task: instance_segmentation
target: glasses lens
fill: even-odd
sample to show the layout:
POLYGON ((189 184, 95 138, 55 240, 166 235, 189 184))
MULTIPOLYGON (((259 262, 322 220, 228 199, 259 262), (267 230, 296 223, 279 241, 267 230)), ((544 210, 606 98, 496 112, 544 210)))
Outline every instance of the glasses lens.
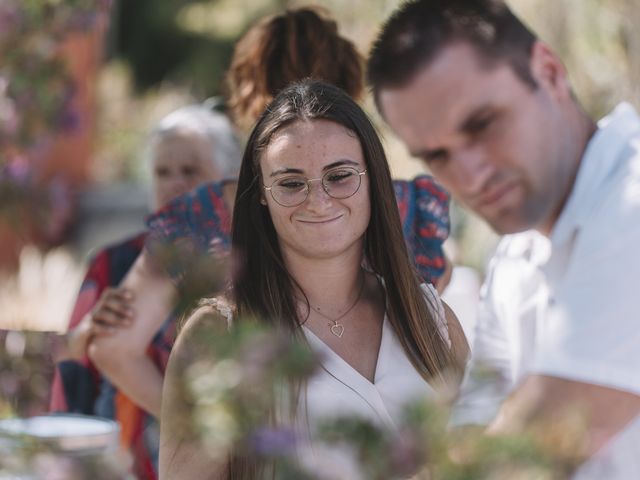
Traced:
POLYGON ((278 180, 272 185, 271 192, 275 201, 281 205, 286 206, 294 206, 303 203, 307 196, 307 191, 308 187, 306 178, 298 176, 293 176, 291 177, 286 177, 278 180))
POLYGON ((343 199, 352 196, 358 191, 361 181, 361 177, 358 171, 350 167, 340 167, 326 172, 322 180, 324 188, 329 195, 334 198, 343 199))

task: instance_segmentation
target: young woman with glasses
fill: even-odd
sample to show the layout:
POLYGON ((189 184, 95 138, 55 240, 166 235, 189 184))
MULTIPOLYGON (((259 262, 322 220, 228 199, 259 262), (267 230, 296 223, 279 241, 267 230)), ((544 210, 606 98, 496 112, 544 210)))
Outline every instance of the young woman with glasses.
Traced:
MULTIPOLYGON (((292 423, 304 438, 313 438, 313 422, 334 414, 360 416, 392 431, 399 419, 401 404, 433 394, 437 384, 459 378, 469 349, 454 314, 443 305, 433 287, 421 283, 408 257, 387 160, 373 126, 359 106, 342 90, 320 82, 306 81, 284 89, 264 112, 250 136, 241 167, 232 228, 232 258, 239 262, 227 297, 231 310, 217 308, 222 302, 214 300, 191 316, 171 356, 163 394, 160 466, 162 478, 206 478, 227 479, 260 478, 266 466, 235 452, 211 452, 176 419, 190 413, 191 402, 175 392, 184 392, 185 371, 196 358, 186 359, 209 322, 241 322, 253 317, 307 343, 321 358, 322 367, 298 390, 292 423)), ((302 449, 301 463, 314 466, 313 449, 302 449)))

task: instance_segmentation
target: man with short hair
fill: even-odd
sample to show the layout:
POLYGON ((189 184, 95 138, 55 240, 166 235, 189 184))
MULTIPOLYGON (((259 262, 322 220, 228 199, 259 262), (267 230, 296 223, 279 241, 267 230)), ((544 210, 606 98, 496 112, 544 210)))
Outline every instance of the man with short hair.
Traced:
POLYGON ((483 291, 472 359, 454 417, 456 423, 492 424, 493 429, 505 431, 536 422, 554 422, 568 410, 578 409, 585 414, 589 460, 577 472, 574 478, 640 478, 640 324, 635 320, 640 310, 640 158, 640 118, 629 104, 622 104, 597 124, 589 118, 572 94, 564 66, 554 52, 523 25, 502 2, 489 0, 422 0, 404 4, 385 25, 370 54, 368 76, 379 111, 415 157, 421 158, 440 182, 465 205, 485 219, 499 233, 505 235, 493 256, 483 291))

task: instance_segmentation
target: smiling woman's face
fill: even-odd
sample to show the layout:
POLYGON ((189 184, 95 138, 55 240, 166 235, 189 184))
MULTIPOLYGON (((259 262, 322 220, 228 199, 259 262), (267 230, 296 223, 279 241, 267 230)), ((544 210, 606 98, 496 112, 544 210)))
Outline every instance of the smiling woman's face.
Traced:
MULTIPOLYGON (((319 181, 311 182, 308 197, 298 206, 286 207, 276 203, 269 191, 263 190, 263 202, 269 210, 284 257, 299 256, 313 258, 331 258, 350 253, 361 255, 363 237, 369 223, 370 215, 369 182, 367 174, 361 176, 361 183, 357 193, 345 199, 335 199, 328 195, 319 181)), ((334 167, 352 167, 360 173, 367 168, 359 140, 355 134, 341 125, 327 120, 298 121, 285 127, 276 133, 261 157, 260 164, 263 184, 269 186, 279 179, 294 174, 311 179, 317 179, 334 167)))

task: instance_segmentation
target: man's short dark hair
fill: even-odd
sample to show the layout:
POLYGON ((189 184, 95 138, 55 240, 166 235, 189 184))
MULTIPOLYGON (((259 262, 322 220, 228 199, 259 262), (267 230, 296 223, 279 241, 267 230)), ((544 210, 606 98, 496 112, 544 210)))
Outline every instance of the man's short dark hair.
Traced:
POLYGON ((419 70, 428 65, 446 47, 458 42, 467 43, 477 50, 480 60, 488 62, 506 61, 521 80, 533 88, 538 86, 530 71, 529 62, 536 36, 499 0, 418 0, 404 3, 386 22, 373 47, 368 61, 367 78, 377 102, 379 91, 383 88, 393 88, 402 87, 412 80, 419 70))

